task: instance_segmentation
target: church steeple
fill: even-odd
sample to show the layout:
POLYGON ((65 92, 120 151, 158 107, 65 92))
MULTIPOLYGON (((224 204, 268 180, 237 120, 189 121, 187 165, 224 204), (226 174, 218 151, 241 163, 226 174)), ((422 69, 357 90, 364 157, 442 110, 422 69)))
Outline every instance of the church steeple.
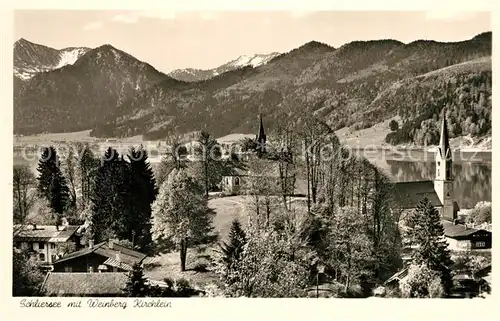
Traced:
POLYGON ((260 120, 259 131, 257 135, 256 139, 258 146, 258 151, 261 153, 265 153, 266 149, 266 136, 263 124, 262 115, 261 113, 259 116, 260 120))
POLYGON ((441 135, 440 136, 439 151, 441 154, 441 158, 446 159, 451 158, 451 151, 449 141, 449 136, 447 124, 446 119, 446 108, 443 108, 442 115, 441 135))
POLYGON ((436 150, 435 158, 436 172, 436 176, 434 182, 434 189, 442 204, 442 217, 448 220, 454 220, 456 216, 453 203, 453 188, 452 165, 452 152, 449 141, 449 136, 446 119, 446 109, 444 108, 442 112, 442 119, 440 140, 439 145, 436 150))
POLYGON ((440 142, 436 152, 436 179, 447 180, 452 180, 452 152, 450 147, 448 130, 446 118, 446 108, 443 108, 442 115, 442 122, 441 127, 440 142))

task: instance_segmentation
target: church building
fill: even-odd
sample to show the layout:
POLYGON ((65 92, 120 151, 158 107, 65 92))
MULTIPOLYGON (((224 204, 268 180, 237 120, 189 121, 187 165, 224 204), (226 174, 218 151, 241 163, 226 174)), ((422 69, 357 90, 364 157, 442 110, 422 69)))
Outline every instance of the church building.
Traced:
POLYGON ((442 116, 442 121, 439 146, 435 150, 435 177, 433 181, 396 182, 395 187, 396 199, 402 210, 406 211, 414 209, 422 198, 426 195, 434 207, 438 209, 441 215, 446 238, 452 250, 461 250, 472 249, 491 248, 491 233, 487 231, 470 228, 458 222, 458 215, 459 207, 457 202, 453 198, 453 191, 452 152, 449 141, 449 136, 445 113, 445 109, 443 109, 442 116))
POLYGON ((295 177, 293 176, 291 171, 287 173, 286 182, 286 187, 281 186, 280 181, 280 176, 279 163, 272 159, 268 158, 269 154, 267 143, 267 137, 263 123, 262 115, 259 116, 259 128, 254 140, 254 151, 246 154, 242 159, 247 165, 254 159, 259 161, 259 169, 253 172, 250 168, 240 169, 234 169, 233 173, 222 177, 221 188, 222 194, 227 195, 236 195, 245 193, 245 186, 251 183, 259 182, 257 185, 261 184, 267 186, 270 193, 275 194, 283 193, 283 189, 286 189, 288 194, 294 194, 295 177))
POLYGON ((452 151, 449 142, 449 137, 444 110, 443 114, 439 146, 435 150, 435 162, 436 168, 434 181, 429 180, 425 181, 397 182, 395 185, 396 197, 403 210, 411 209, 415 208, 420 200, 426 195, 434 207, 438 208, 444 220, 451 221, 457 220, 458 207, 458 203, 453 200, 452 151))

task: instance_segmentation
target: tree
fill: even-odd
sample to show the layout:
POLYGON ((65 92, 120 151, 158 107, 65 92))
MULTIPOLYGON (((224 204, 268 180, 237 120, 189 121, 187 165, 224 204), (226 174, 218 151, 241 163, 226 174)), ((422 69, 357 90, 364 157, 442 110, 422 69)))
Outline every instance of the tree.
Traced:
POLYGON ((331 253, 330 264, 334 269, 340 272, 335 278, 339 280, 344 280, 345 288, 346 292, 354 281, 359 281, 373 272, 368 268, 375 259, 372 255, 372 250, 370 240, 364 228, 363 217, 356 212, 354 208, 340 208, 333 216, 331 220, 329 239, 331 243, 329 247, 329 253, 331 253))
POLYGON ((68 199, 67 209, 70 211, 76 211, 77 205, 77 195, 76 191, 77 187, 76 168, 76 158, 73 147, 69 145, 68 153, 65 160, 63 169, 65 177, 67 181, 69 198, 68 199))
POLYGON ((257 144, 255 140, 247 137, 241 139, 240 143, 242 152, 246 152, 250 151, 252 152, 256 151, 257 147, 257 144))
MULTIPOLYGON (((229 242, 221 244, 222 257, 222 261, 223 265, 224 275, 231 275, 232 270, 237 263, 241 260, 244 249, 245 244, 247 243, 247 239, 246 234, 242 228, 238 220, 234 219, 231 225, 229 236, 229 242)), ((230 283, 230 279, 226 279, 226 283, 230 283)))
POLYGON ((394 119, 390 121, 389 126, 390 130, 393 131, 393 132, 398 130, 399 128, 399 123, 394 119))
POLYGON ((309 280, 309 273, 308 269, 310 264, 307 254, 303 249, 282 234, 272 229, 251 231, 240 260, 236 261, 233 269, 229 270, 224 279, 231 281, 225 284, 225 295, 232 297, 303 297, 307 295, 306 290, 309 280))
POLYGON ((444 236, 444 229, 441 222, 440 215, 437 209, 433 207, 429 199, 424 196, 415 209, 404 222, 407 228, 407 235, 411 243, 415 248, 412 255, 412 262, 417 265, 426 264, 428 268, 439 273, 441 277, 441 281, 445 294, 449 294, 452 287, 452 279, 451 270, 453 264, 447 242, 444 236))
POLYGON ((133 267, 133 270, 129 272, 127 282, 124 291, 128 297, 146 297, 149 291, 149 287, 146 283, 146 279, 144 275, 143 269, 140 264, 136 263, 133 267))
POLYGON ((130 186, 130 190, 134 190, 131 194, 131 209, 127 212, 131 215, 126 222, 127 227, 127 239, 132 240, 135 245, 141 250, 145 252, 149 252, 152 240, 151 233, 151 207, 157 196, 158 190, 152 169, 148 161, 148 155, 142 146, 138 149, 131 148, 128 156, 130 163, 131 178, 129 182, 130 186))
POLYGON ((243 185, 243 189, 248 196, 247 200, 248 204, 247 208, 249 217, 251 224, 262 228, 266 228, 270 226, 272 219, 272 213, 273 209, 278 209, 279 198, 275 197, 276 193, 278 189, 276 185, 278 178, 268 174, 273 172, 274 163, 262 158, 252 158, 247 163, 247 167, 250 175, 246 176, 243 185))
POLYGON ((40 289, 44 279, 44 275, 39 268, 35 261, 26 253, 13 249, 13 296, 40 296, 41 294, 40 289))
POLYGON ((82 198, 82 208, 85 208, 90 202, 96 173, 99 166, 99 161, 94 155, 87 144, 82 147, 78 149, 81 154, 78 164, 78 174, 81 181, 80 183, 82 198))
POLYGON ((221 150, 219 145, 217 142, 209 133, 202 131, 199 136, 197 141, 198 145, 195 151, 200 158, 203 170, 205 193, 207 197, 210 189, 210 177, 214 175, 217 171, 217 165, 221 159, 221 150))
POLYGON ((156 176, 157 184, 160 186, 166 179, 170 173, 174 169, 183 169, 187 168, 189 160, 187 159, 188 151, 186 147, 182 145, 179 138, 174 136, 171 140, 170 146, 166 154, 162 159, 159 165, 158 171, 156 176))
POLYGON ((436 298, 443 297, 444 293, 444 289, 441 280, 441 276, 439 272, 432 270, 425 264, 419 265, 410 265, 408 275, 400 281, 400 289, 403 297, 412 298, 436 298))
POLYGON ((45 148, 42 152, 41 158, 37 169, 39 173, 38 182, 38 190, 42 196, 48 200, 53 211, 61 217, 66 209, 69 202, 69 192, 66 181, 60 169, 58 157, 56 151, 53 147, 45 148))
POLYGON ((35 199, 35 193, 33 193, 33 190, 36 185, 36 180, 34 175, 30 169, 27 165, 14 165, 13 170, 13 199, 14 203, 13 210, 14 224, 23 224, 30 211, 34 203, 35 199))
POLYGON ((325 122, 315 118, 309 118, 304 121, 300 135, 302 139, 305 162, 305 167, 307 182, 307 197, 308 211, 310 214, 311 204, 317 203, 317 198, 320 186, 319 183, 322 175, 320 163, 322 162, 325 143, 329 136, 335 136, 333 131, 325 122))
POLYGON ((208 201, 205 195, 203 187, 196 181, 192 177, 187 174, 186 170, 181 169, 172 171, 167 179, 160 188, 159 195, 153 205, 153 239, 158 243, 170 243, 180 250, 181 271, 186 271, 186 262, 187 250, 190 244, 195 244, 207 237, 212 229, 212 224, 214 213, 208 206, 208 201))
POLYGON ((454 270, 465 273, 467 273, 472 276, 475 276, 477 272, 484 268, 491 263, 491 259, 489 259, 483 256, 474 255, 469 250, 456 256, 454 263, 454 270))
POLYGON ((117 151, 109 147, 104 155, 101 165, 97 171, 95 179, 95 185, 91 197, 92 203, 90 225, 90 230, 95 242, 100 242, 112 237, 125 235, 127 237, 128 230, 127 221, 130 217, 131 203, 130 169, 128 163, 124 161, 123 157, 120 157, 117 151))
POLYGON ((491 223, 492 221, 492 209, 491 202, 478 202, 474 208, 471 212, 468 218, 468 221, 475 224, 475 225, 479 225, 485 223, 491 223))

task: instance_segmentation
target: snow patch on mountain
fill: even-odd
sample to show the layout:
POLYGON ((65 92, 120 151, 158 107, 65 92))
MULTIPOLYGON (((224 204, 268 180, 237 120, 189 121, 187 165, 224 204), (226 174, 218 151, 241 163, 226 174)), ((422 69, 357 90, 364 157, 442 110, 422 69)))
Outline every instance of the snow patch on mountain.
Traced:
POLYGON ((261 54, 247 55, 243 55, 239 57, 235 60, 229 63, 231 65, 235 67, 241 67, 250 66, 250 65, 255 68, 261 65, 265 64, 278 55, 280 54, 278 53, 273 53, 269 54, 261 54))
POLYGON ((194 81, 205 80, 219 75, 229 71, 241 68, 248 66, 252 66, 254 68, 266 64, 271 60, 281 54, 280 53, 275 52, 268 54, 264 54, 242 55, 236 59, 226 63, 216 68, 206 70, 189 68, 183 69, 177 69, 169 73, 169 76, 179 80, 186 81, 194 81))
POLYGON ((60 54, 60 59, 58 63, 53 69, 57 69, 67 65, 73 65, 81 56, 87 52, 87 49, 81 48, 73 48, 71 49, 63 49, 61 53, 60 54))
POLYGON ((23 81, 30 79, 39 73, 46 72, 61 68, 61 67, 74 64, 80 57, 90 50, 89 48, 81 47, 70 47, 58 50, 56 49, 30 42, 22 38, 14 43, 14 76, 23 81))

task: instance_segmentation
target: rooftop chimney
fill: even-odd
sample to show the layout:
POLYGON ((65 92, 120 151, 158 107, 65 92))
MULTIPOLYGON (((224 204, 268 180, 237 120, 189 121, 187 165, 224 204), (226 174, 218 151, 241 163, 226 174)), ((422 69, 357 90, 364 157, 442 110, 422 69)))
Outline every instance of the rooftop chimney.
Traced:
POLYGON ((121 255, 120 251, 117 251, 116 256, 116 260, 120 262, 121 262, 121 260, 120 253, 121 255))
POLYGON ((95 240, 91 239, 88 241, 89 245, 89 249, 92 249, 94 246, 94 241, 95 240))
POLYGON ((114 239, 109 239, 108 243, 108 247, 111 249, 113 249, 114 243, 114 239))
POLYGON ((32 223, 33 230, 36 230, 37 228, 36 223, 32 223))

